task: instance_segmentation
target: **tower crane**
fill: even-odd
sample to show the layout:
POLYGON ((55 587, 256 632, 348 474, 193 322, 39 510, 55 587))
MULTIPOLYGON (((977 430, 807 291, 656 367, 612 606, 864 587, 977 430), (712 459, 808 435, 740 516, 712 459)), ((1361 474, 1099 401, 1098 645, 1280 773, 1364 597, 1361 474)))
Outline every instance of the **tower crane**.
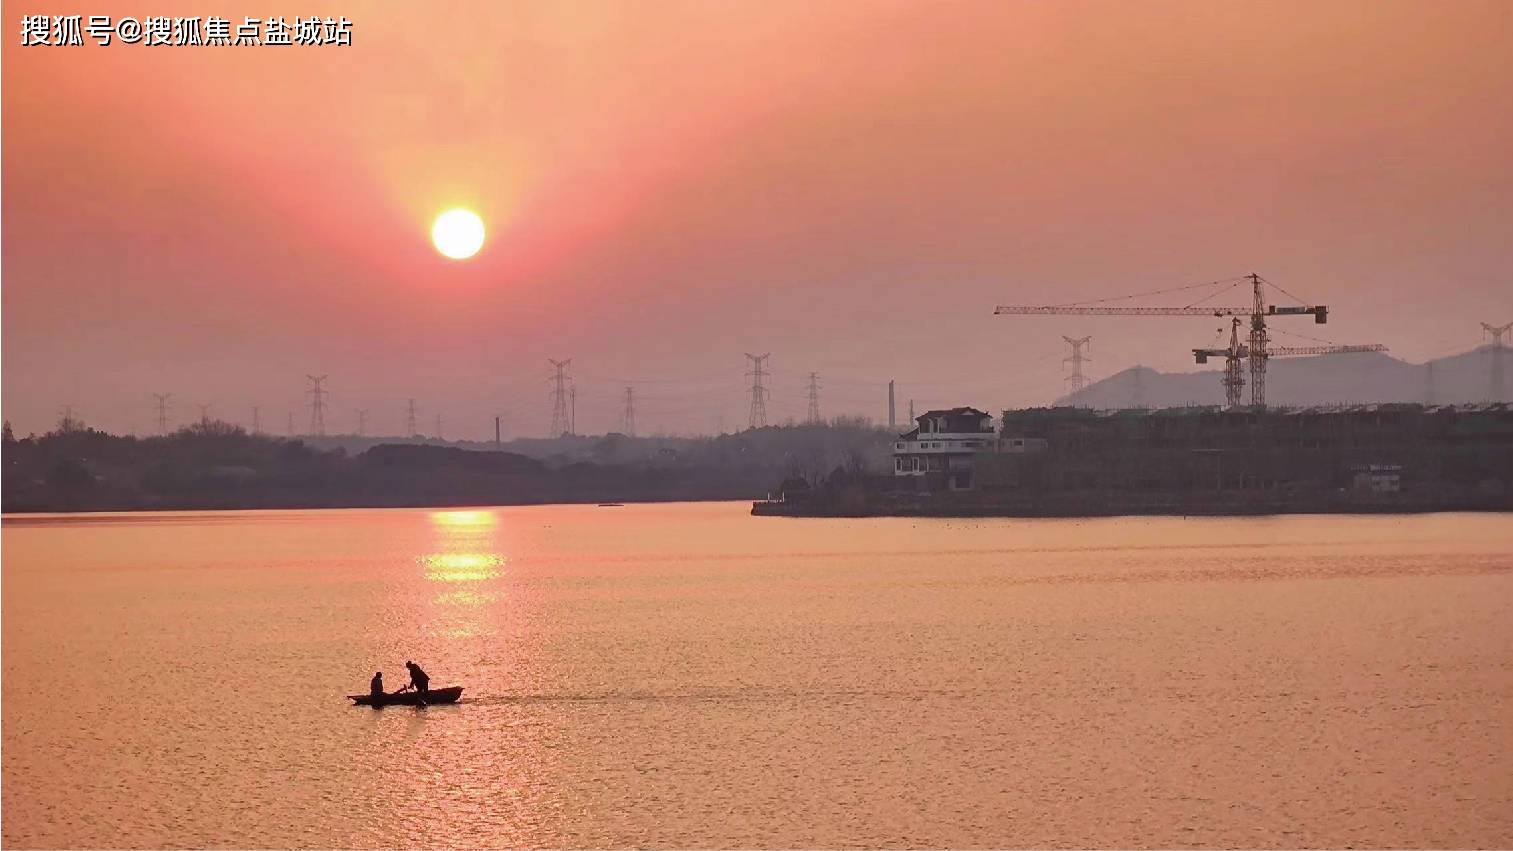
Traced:
MULTIPOLYGON (((1193 348, 1196 364, 1206 364, 1209 357, 1225 357, 1226 369, 1221 381, 1225 390, 1227 406, 1231 408, 1239 407, 1241 400, 1241 391, 1245 383, 1240 364, 1241 359, 1250 357, 1250 347, 1240 341, 1238 333, 1241 321, 1237 316, 1231 323, 1231 339, 1228 347, 1223 349, 1207 348, 1193 348)), ((1293 347, 1274 347, 1267 350, 1268 357, 1387 351, 1387 346, 1379 344, 1341 345, 1327 344, 1325 345, 1293 347)))
POLYGON ((1267 317, 1312 315, 1316 324, 1326 324, 1329 309, 1322 305, 1279 306, 1266 304, 1264 286, 1267 282, 1260 275, 1253 273, 1237 280, 1250 280, 1253 291, 1253 304, 1245 307, 1212 307, 1195 305, 1183 307, 1130 307, 1082 305, 1036 306, 1016 306, 998 305, 994 315, 1098 315, 1121 316, 1182 316, 1249 317, 1250 327, 1248 354, 1252 404, 1264 408, 1266 363, 1271 353, 1266 322, 1267 317))

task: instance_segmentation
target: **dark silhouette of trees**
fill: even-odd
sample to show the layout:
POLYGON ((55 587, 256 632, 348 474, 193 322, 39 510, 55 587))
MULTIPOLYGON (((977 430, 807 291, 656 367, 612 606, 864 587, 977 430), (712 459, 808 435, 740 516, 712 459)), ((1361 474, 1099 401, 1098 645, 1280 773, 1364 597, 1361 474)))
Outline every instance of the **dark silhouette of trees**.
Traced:
POLYGON ((710 438, 639 438, 616 434, 536 442, 540 455, 420 443, 366 445, 350 455, 340 443, 321 450, 302 441, 255 434, 216 419, 193 423, 169 435, 140 438, 109 435, 69 418, 46 436, 19 441, 7 436, 1 495, 4 511, 189 509, 497 504, 761 498, 799 460, 809 482, 817 485, 824 470, 839 464, 854 470, 887 452, 889 435, 874 429, 811 425, 767 428, 710 438))

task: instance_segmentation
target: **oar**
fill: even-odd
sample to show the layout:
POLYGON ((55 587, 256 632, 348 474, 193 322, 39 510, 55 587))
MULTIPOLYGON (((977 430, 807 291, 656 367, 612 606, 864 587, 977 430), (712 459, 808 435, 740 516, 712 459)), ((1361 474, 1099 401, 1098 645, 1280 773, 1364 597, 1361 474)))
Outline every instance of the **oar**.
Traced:
MULTIPOLYGON (((398 691, 393 694, 397 695, 414 689, 413 682, 403 687, 398 691)), ((424 695, 416 690, 418 695, 418 706, 426 706, 424 695)))

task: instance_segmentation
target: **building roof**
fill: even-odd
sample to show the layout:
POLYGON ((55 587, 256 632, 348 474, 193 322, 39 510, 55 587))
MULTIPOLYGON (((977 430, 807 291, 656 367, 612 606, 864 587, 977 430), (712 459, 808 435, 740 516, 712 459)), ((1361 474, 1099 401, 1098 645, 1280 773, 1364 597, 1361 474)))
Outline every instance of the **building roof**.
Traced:
POLYGON ((966 416, 970 415, 983 416, 989 416, 987 412, 976 409, 972 407, 964 406, 950 409, 937 409, 928 411, 916 417, 915 420, 944 416, 966 416))

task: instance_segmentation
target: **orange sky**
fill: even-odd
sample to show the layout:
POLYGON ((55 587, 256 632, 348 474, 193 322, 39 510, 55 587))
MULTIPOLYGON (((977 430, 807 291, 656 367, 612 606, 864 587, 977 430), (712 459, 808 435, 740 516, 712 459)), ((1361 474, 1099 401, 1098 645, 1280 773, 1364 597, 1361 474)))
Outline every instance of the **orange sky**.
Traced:
POLYGON ((821 372, 825 412, 885 415, 882 385, 892 376, 919 405, 1042 403, 1062 393, 1060 334, 1094 335, 1094 377, 1136 364, 1189 370, 1189 348, 1212 340, 1215 321, 993 318, 992 306, 1112 296, 1258 271, 1300 296, 1332 306, 1331 326, 1294 329, 1344 342, 1381 342, 1411 361, 1476 346, 1480 320, 1513 321, 1513 3, 438 3, 401 14, 392 2, 135 5, 6 2, 3 92, 3 361, 5 413, 21 432, 46 429, 66 403, 103 428, 151 430, 153 392, 175 393, 177 421, 198 417, 197 402, 242 423, 256 404, 281 432, 287 410, 301 411, 304 373, 330 374, 333 431, 351 428, 354 408, 369 408, 370 431, 397 433, 405 398, 416 397, 424 424, 442 410, 448 436, 484 437, 502 412, 508 434, 542 435, 549 421, 545 358, 575 358, 581 432, 613 428, 624 383, 638 380, 640 430, 699 431, 745 423, 742 351, 774 352, 773 419, 804 414, 801 374, 821 372), (21 14, 308 15, 312 10, 353 19, 352 48, 20 47, 21 14), (453 203, 476 208, 491 228, 484 252, 465 264, 443 260, 428 244, 429 219, 453 203))

